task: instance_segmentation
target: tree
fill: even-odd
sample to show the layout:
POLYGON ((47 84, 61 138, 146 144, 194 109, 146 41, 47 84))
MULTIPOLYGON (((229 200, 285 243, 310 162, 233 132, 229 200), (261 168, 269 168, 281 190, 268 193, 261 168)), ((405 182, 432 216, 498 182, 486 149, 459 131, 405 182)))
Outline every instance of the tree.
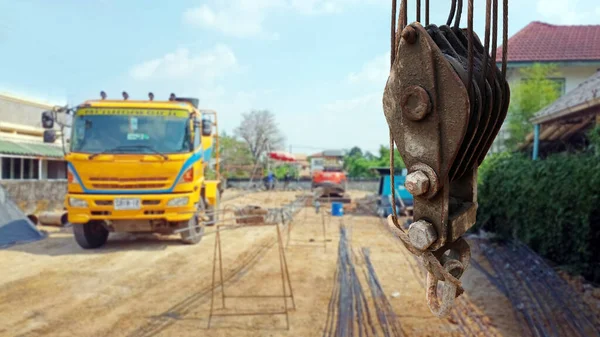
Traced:
POLYGON ((248 171, 243 169, 244 166, 252 167, 253 163, 253 158, 246 143, 232 136, 228 136, 225 132, 219 138, 219 154, 221 162, 221 169, 226 171, 224 175, 234 177, 240 177, 249 175, 248 171))
POLYGON ((349 150, 351 151, 348 151, 348 156, 353 157, 363 157, 363 153, 359 146, 355 146, 354 147, 349 150))
POLYGON ((376 158, 370 151, 366 151, 364 154, 364 157, 368 160, 374 160, 376 158))
MULTIPOLYGON (((344 163, 345 169, 350 177, 359 177, 364 178, 378 176, 372 169, 376 167, 389 167, 390 155, 389 148, 385 146, 381 145, 379 151, 379 156, 376 156, 367 151, 364 155, 357 146, 353 148, 344 159, 344 163), (360 156, 358 151, 353 151, 357 148, 360 152, 360 156)), ((395 150, 394 166, 395 170, 399 172, 405 166, 399 153, 398 150, 395 150)))
POLYGON ((275 120, 274 114, 267 110, 254 110, 248 113, 242 114, 242 121, 238 127, 234 131, 235 135, 241 138, 247 145, 253 159, 254 163, 257 163, 266 151, 283 148, 285 138, 281 133, 275 120))
POLYGON ((509 149, 513 149, 524 140, 527 135, 532 131, 532 126, 530 119, 539 111, 555 101, 560 95, 558 84, 548 78, 557 75, 558 71, 556 66, 551 64, 546 65, 538 63, 529 68, 525 68, 521 70, 522 81, 511 88, 511 102, 509 108, 508 125, 508 129, 510 136, 506 144, 509 149))

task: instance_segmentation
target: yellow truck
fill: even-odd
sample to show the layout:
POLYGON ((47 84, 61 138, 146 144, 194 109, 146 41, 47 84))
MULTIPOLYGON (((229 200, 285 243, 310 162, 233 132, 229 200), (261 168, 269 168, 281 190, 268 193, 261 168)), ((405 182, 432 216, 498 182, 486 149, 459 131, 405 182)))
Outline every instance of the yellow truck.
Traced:
MULTIPOLYGON (((167 101, 155 101, 151 99, 147 101, 123 100, 89 100, 66 112, 71 115, 69 150, 66 154, 68 189, 64 204, 77 242, 84 249, 96 248, 105 244, 110 232, 150 233, 169 234, 180 233, 183 243, 196 244, 202 239, 205 225, 214 224, 217 220, 219 199, 222 190, 218 174, 219 170, 217 116, 215 111, 198 109, 198 99, 172 97, 167 101), (214 160, 216 178, 208 180, 205 175, 210 162, 214 160)), ((54 111, 42 114, 42 125, 52 134, 58 114, 54 111)), ((45 140, 52 140, 52 136, 44 136, 45 140)))

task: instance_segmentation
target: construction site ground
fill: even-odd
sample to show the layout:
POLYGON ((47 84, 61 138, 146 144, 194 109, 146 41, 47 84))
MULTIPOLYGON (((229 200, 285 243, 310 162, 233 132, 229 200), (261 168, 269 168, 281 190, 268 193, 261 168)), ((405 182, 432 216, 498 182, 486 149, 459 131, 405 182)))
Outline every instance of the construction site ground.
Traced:
MULTIPOLYGON (((356 252, 367 246, 377 276, 405 336, 462 336, 466 335, 489 336, 519 336, 523 334, 512 304, 478 268, 469 268, 463 277, 466 290, 454 315, 449 318, 436 318, 430 313, 425 300, 424 279, 415 260, 377 217, 361 214, 332 217, 316 214, 314 208, 306 207, 296 214, 289 236, 287 227, 282 230, 283 240, 296 309, 289 309, 289 328, 284 315, 213 316, 208 329, 211 296, 215 242, 214 227, 208 228, 201 242, 196 245, 182 245, 176 236, 168 236, 111 234, 107 246, 94 250, 83 250, 76 243, 69 228, 41 227, 50 235, 45 239, 34 243, 14 246, 0 252, 0 336, 322 336, 326 326, 338 257, 339 227, 342 222, 348 228, 352 250, 356 252), (323 218, 326 230, 323 234, 323 218)), ((221 232, 224 285, 227 296, 277 296, 283 293, 275 227, 244 227, 221 232)), ((228 298, 226 308, 221 310, 221 288, 217 286, 214 303, 215 313, 265 313, 283 310, 283 299, 279 297, 228 298)), ((294 200, 298 192, 261 192, 249 194, 239 191, 225 191, 223 205, 252 205, 276 207, 294 200)), ((365 192, 350 192, 353 199, 364 197, 365 192)), ((363 265, 357 258, 356 267, 361 270, 363 265)), ((475 259, 484 262, 475 250, 475 259)), ((288 308, 293 302, 287 299, 288 308)))

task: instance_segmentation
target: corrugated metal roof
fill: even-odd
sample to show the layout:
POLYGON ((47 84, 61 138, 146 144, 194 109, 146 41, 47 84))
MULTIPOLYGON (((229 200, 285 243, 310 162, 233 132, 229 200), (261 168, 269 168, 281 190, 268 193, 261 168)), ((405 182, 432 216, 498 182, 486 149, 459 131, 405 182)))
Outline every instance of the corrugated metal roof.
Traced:
POLYGON ((5 140, 0 140, 0 154, 9 154, 25 156, 43 157, 62 158, 64 155, 61 147, 54 145, 47 144, 41 143, 22 143, 13 141, 5 140))
POLYGON ((345 155, 345 151, 343 150, 325 150, 325 151, 313 154, 308 157, 314 158, 327 157, 342 157, 345 155))
MULTIPOLYGON (((554 123, 542 124, 539 137, 539 141, 542 142, 567 141, 574 135, 581 132, 594 123, 594 116, 587 116, 568 123, 554 123)), ((534 137, 533 133, 529 133, 526 137, 525 141, 518 146, 519 149, 523 149, 529 147, 533 143, 534 137)))
POLYGON ((570 115, 574 112, 592 107, 596 105, 600 106, 600 70, 583 82, 576 88, 572 90, 555 101, 554 103, 538 112, 531 121, 535 124, 539 124, 556 118, 570 115), (575 108, 583 108, 581 109, 573 109, 575 108))

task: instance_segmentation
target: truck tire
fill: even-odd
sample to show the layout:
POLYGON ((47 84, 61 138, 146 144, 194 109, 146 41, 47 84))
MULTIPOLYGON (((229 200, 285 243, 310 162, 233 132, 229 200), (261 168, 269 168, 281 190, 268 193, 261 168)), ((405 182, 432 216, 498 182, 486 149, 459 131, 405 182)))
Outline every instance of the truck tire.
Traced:
POLYGON ((181 241, 185 244, 196 244, 200 242, 203 236, 204 232, 204 225, 198 221, 198 216, 195 214, 189 221, 185 222, 188 228, 180 233, 181 241))
POLYGON ((92 249, 100 247, 104 245, 107 241, 109 233, 107 229, 103 225, 101 221, 91 221, 85 224, 75 224, 72 226, 75 239, 79 246, 85 249, 92 249))

